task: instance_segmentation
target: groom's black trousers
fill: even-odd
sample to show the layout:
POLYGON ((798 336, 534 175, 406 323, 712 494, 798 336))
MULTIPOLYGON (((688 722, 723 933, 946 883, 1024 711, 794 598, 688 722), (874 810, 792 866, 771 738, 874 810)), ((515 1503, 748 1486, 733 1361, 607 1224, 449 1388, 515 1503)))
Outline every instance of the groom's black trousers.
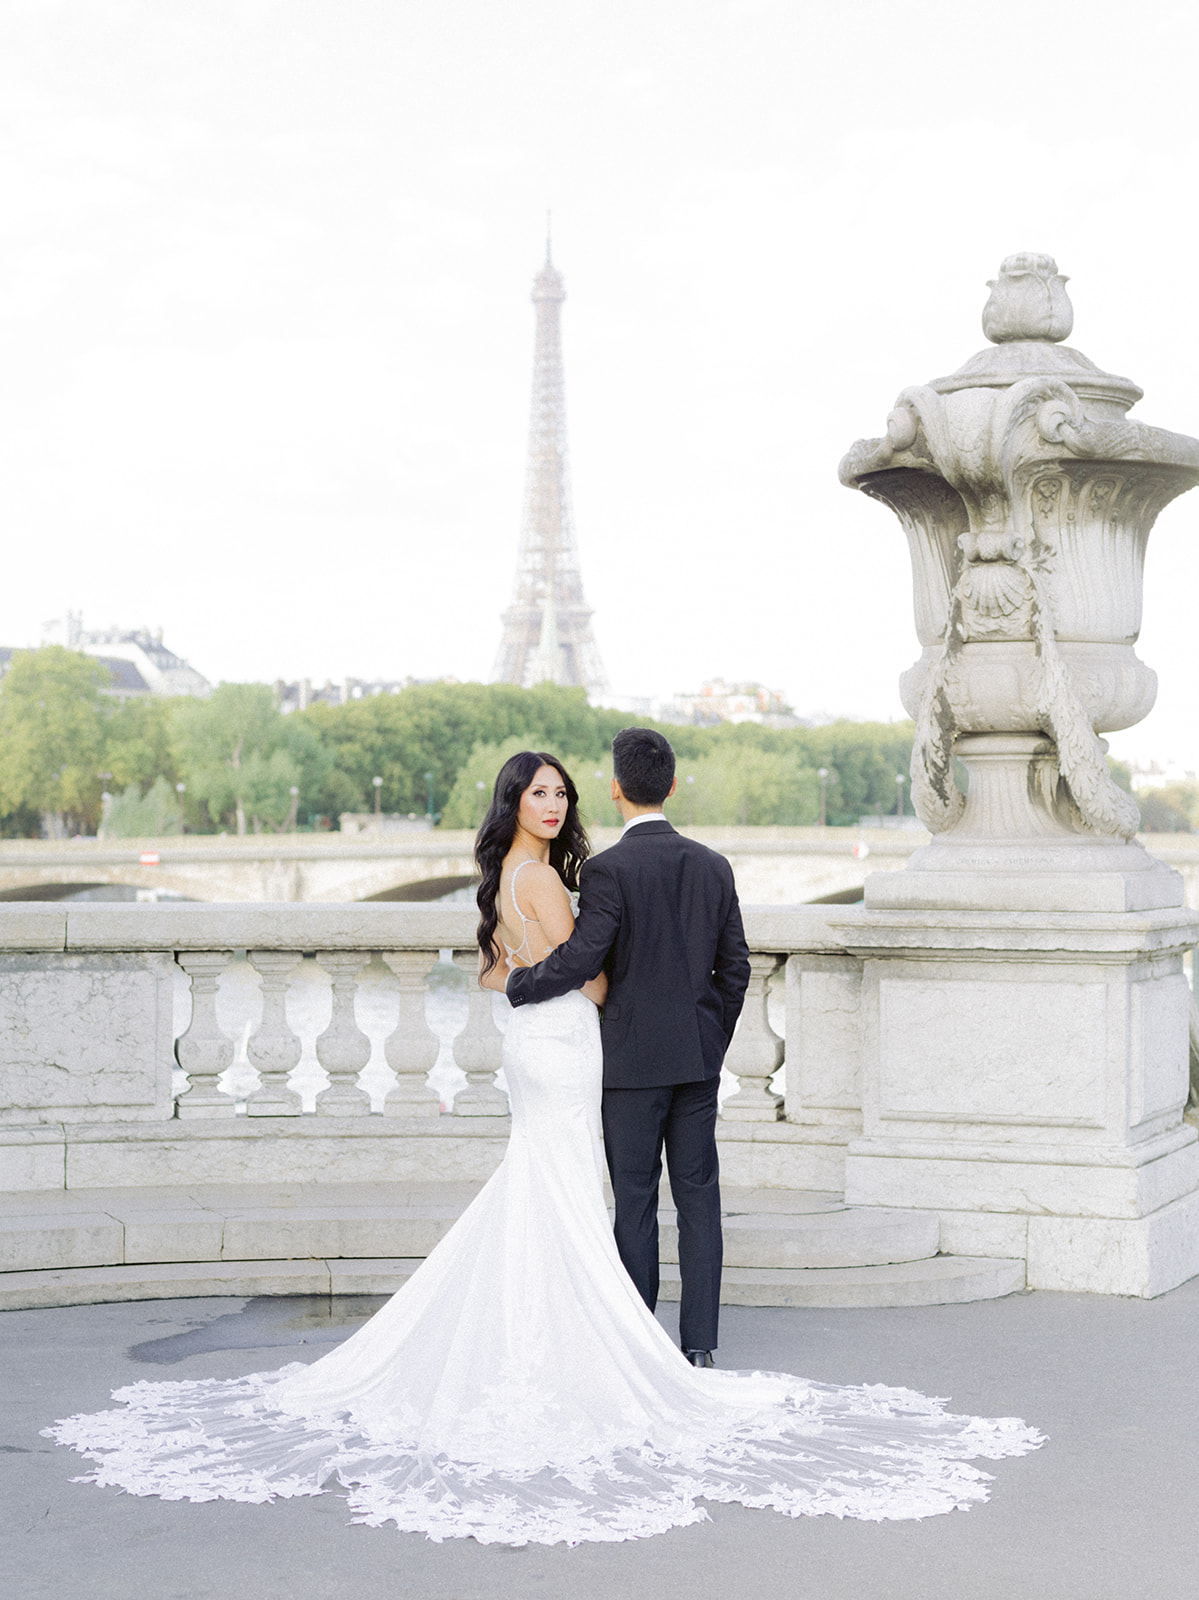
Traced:
POLYGON ((680 1342, 684 1349, 712 1350, 716 1349, 722 1258, 722 1233, 715 1130, 719 1079, 654 1088, 604 1088, 602 1110, 606 1157, 616 1202, 615 1238, 622 1262, 650 1310, 655 1309, 659 1287, 658 1199, 664 1149, 677 1214, 681 1281, 680 1342))

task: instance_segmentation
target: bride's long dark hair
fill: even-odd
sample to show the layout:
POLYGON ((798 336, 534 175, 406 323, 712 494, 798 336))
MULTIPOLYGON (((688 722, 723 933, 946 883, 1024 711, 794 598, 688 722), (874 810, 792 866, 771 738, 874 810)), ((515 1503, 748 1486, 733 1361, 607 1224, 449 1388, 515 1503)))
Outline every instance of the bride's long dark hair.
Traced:
POLYGON ((512 756, 500 769, 489 808, 476 837, 474 855, 481 877, 476 897, 480 915, 477 937, 483 956, 484 975, 496 965, 500 956, 495 936, 499 920, 498 903, 502 865, 514 839, 521 796, 531 785, 539 768, 550 765, 560 775, 567 794, 567 813, 557 837, 550 844, 549 860, 570 892, 578 889, 579 870, 591 852, 590 842, 579 818, 577 788, 557 758, 545 752, 523 751, 512 756))

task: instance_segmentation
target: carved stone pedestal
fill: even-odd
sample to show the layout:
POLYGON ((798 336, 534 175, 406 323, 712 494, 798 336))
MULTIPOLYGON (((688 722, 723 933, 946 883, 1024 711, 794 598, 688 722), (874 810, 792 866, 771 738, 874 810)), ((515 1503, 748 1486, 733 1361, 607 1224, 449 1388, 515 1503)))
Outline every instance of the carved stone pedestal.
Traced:
POLYGON ((1072 327, 1065 281, 1051 257, 1027 252, 1004 260, 982 318, 991 343, 952 374, 902 391, 879 438, 858 441, 841 464, 842 481, 893 509, 911 548, 920 657, 900 681, 915 726, 911 798, 933 837, 902 872, 872 875, 846 943, 863 960, 862 1133, 847 1144, 846 1201, 938 1211, 942 1251, 1025 1258, 1031 1286, 1153 1296, 1199 1273, 1199 1147, 1185 1123, 1189 996, 1180 958, 1199 932, 1199 915, 1181 910, 1182 880, 1138 845, 1139 809, 1110 773, 1102 733, 1134 726, 1152 707, 1157 678, 1136 656, 1146 543, 1160 510, 1199 481, 1199 442, 1126 417, 1142 391, 1061 343, 1072 327))
POLYGON ((1188 1090, 1187 1027, 1189 996, 1181 956, 1199 935, 1199 914, 1176 910, 1121 915, 867 912, 844 924, 846 940, 863 962, 863 1130, 846 1152, 846 1203, 932 1209, 940 1213, 944 1252, 1026 1257, 1030 1286, 1150 1296, 1199 1274, 1199 1151, 1195 1131, 1181 1120, 1188 1090))
POLYGON ((958 822, 913 854, 904 872, 871 873, 866 880, 865 902, 872 909, 912 909, 1123 912, 1171 908, 1182 904, 1182 876, 1149 855, 1135 840, 1099 835, 1082 827, 1060 777, 1055 745, 1036 732, 961 736, 954 751, 967 770, 969 786, 958 822))

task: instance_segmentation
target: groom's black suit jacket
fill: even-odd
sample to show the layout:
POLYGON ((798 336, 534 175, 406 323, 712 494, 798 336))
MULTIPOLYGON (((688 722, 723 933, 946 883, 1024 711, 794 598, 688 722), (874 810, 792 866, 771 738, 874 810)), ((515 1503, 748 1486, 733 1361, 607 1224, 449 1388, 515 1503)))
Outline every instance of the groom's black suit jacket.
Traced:
POLYGON ((641 822, 628 830, 618 843, 586 862, 581 872, 579 914, 574 934, 536 966, 510 972, 506 993, 513 1006, 560 997, 607 969, 610 987, 602 1018, 604 1088, 646 1088, 702 1081, 717 1077, 743 1001, 750 968, 732 870, 726 858, 679 834, 665 820, 641 822))

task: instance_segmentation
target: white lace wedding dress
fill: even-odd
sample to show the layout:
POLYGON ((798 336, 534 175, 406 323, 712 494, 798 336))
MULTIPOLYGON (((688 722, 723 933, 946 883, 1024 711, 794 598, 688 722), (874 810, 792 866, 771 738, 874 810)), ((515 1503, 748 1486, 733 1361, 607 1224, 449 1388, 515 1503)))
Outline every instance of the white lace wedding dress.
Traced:
POLYGON ((692 1369, 645 1306, 620 1264, 603 1198, 599 1125, 601 1059, 595 1007, 576 993, 513 1011, 504 1046, 513 1128, 505 1161, 451 1231, 396 1295, 360 1330, 320 1360, 226 1381, 140 1382, 113 1394, 122 1408, 62 1420, 46 1433, 99 1463, 83 1480, 167 1499, 262 1501, 344 1487, 356 1522, 509 1544, 626 1540, 705 1519, 700 1501, 725 1501, 797 1515, 822 1513, 875 1520, 925 1517, 986 1499, 989 1479, 967 1461, 1023 1454, 1042 1440, 1019 1420, 946 1416, 939 1401, 884 1386, 838 1388, 783 1374, 692 1369))

